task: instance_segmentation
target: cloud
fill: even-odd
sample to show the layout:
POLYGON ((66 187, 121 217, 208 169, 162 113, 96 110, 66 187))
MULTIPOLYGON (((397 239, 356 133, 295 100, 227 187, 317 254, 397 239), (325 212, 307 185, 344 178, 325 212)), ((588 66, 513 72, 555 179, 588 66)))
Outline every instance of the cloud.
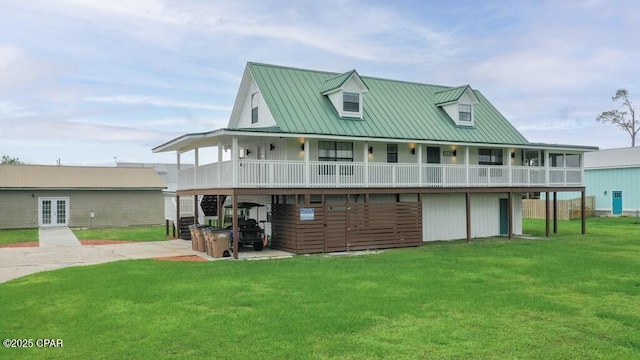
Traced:
POLYGON ((0 94, 5 93, 12 93, 36 81, 51 78, 60 71, 60 67, 48 62, 37 60, 30 57, 19 47, 7 45, 0 45, 0 94))
POLYGON ((129 95, 112 95, 110 96, 90 96, 84 99, 85 101, 92 102, 99 102, 119 104, 135 104, 150 105, 164 107, 176 107, 180 108, 203 109, 217 111, 231 111, 232 107, 231 105, 213 105, 206 103, 191 102, 167 99, 151 96, 129 95))

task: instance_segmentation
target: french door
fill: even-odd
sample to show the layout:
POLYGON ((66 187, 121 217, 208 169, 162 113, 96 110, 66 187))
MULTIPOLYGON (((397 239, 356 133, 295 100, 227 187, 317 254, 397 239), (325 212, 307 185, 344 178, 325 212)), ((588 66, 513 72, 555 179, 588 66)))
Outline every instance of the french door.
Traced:
POLYGON ((39 226, 68 226, 69 202, 69 198, 39 198, 39 226))

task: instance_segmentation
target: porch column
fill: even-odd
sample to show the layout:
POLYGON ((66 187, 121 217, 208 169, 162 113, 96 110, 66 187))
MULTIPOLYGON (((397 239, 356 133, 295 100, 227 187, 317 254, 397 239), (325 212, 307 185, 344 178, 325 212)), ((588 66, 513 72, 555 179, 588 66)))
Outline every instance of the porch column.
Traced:
POLYGON ((233 243, 233 258, 238 260, 238 243, 239 239, 238 222, 238 201, 237 196, 234 189, 232 196, 232 221, 233 243))
POLYGON ((466 242, 470 244, 471 238, 471 207, 470 202, 471 200, 470 195, 472 195, 468 192, 465 193, 466 207, 466 242))
POLYGON ((553 233, 556 234, 557 234, 557 228, 558 224, 557 220, 558 216, 557 199, 557 193, 555 190, 553 193, 553 233))
POLYGON ((508 192, 508 204, 507 208, 508 216, 508 238, 510 239, 512 238, 513 230, 513 194, 512 192, 508 192))
POLYGON ((178 177, 178 183, 176 188, 176 192, 179 188, 180 190, 180 182, 181 172, 180 174, 181 166, 181 153, 178 151, 176 151, 176 161, 178 177))
POLYGON ((586 213, 585 194, 585 190, 582 190, 581 193, 581 232, 583 235, 586 234, 586 213))
POLYGON ((512 163, 514 160, 515 159, 511 157, 512 150, 508 149, 508 159, 509 159, 507 163, 508 165, 508 185, 511 186, 512 186, 512 163))
POLYGON ((549 155, 548 150, 544 150, 543 154, 544 158, 545 178, 545 185, 548 186, 549 186, 550 179, 549 177, 550 173, 549 164, 549 155))
POLYGON ((417 160, 419 172, 418 175, 418 182, 419 186, 422 186, 423 182, 422 166, 423 162, 423 148, 422 144, 416 144, 417 150, 417 160))
POLYGON ((469 164, 470 166, 469 157, 469 146, 466 146, 465 149, 465 170, 466 186, 469 187, 470 181, 470 174, 469 164))
POLYGON ((369 163, 368 158, 369 160, 369 154, 368 150, 369 146, 369 143, 365 141, 364 144, 363 149, 364 169, 364 185, 368 187, 369 180, 368 182, 369 168, 369 163))
POLYGON ((546 194, 545 198, 545 231, 546 237, 550 237, 550 228, 549 209, 549 200, 550 194, 548 191, 544 193, 546 194))
POLYGON ((305 138, 304 143, 304 157, 305 167, 304 165, 305 173, 305 184, 308 189, 310 186, 311 169, 310 168, 310 155, 309 157, 310 149, 309 140, 305 138))
POLYGON ((232 187, 235 188, 238 186, 238 175, 239 165, 238 144, 238 140, 236 136, 232 136, 232 147, 231 151, 232 163, 232 187))
POLYGON ((218 155, 217 160, 218 164, 217 169, 217 182, 216 184, 219 189, 221 182, 221 164, 223 157, 224 146, 222 142, 220 140, 218 143, 218 155))
POLYGON ((198 177, 197 175, 199 163, 199 148, 195 148, 194 151, 194 184, 193 188, 196 189, 198 188, 198 183, 197 179, 198 177))
POLYGON ((178 183, 176 189, 176 223, 173 225, 178 227, 178 238, 180 238, 180 225, 181 219, 180 212, 180 198, 178 194, 177 196, 177 192, 180 187, 180 181, 181 153, 178 151, 176 151, 176 157, 177 157, 176 161, 178 176, 178 183))

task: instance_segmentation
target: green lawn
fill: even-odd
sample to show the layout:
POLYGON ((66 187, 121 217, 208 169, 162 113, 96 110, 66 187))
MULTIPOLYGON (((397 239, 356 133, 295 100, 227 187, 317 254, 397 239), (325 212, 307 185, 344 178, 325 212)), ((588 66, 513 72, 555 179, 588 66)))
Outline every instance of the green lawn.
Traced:
MULTIPOLYGON (((419 248, 394 250, 366 256, 339 257, 318 255, 266 261, 221 261, 198 263, 159 262, 151 260, 118 262, 94 266, 69 268, 32 275, 0 285, 0 338, 61 338, 64 342, 64 349, 0 349, 0 358, 32 358, 251 359, 370 359, 374 358, 413 359, 437 358, 484 359, 640 359, 640 226, 632 219, 593 219, 589 219, 586 237, 579 235, 580 221, 560 222, 559 233, 548 240, 490 239, 429 244, 419 248)), ((526 233, 544 234, 543 221, 525 221, 526 233)))
POLYGON ((167 240, 166 231, 165 226, 148 226, 144 227, 130 227, 108 228, 78 229, 72 229, 77 238, 81 240, 111 240, 134 241, 156 241, 167 240))
POLYGON ((38 242, 38 229, 18 229, 16 230, 0 230, 0 245, 13 243, 28 242, 38 242))

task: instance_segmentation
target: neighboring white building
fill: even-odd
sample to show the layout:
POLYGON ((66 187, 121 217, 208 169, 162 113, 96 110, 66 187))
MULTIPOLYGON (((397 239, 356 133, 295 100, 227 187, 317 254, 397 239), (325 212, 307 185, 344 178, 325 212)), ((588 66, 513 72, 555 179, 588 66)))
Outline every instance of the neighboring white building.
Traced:
POLYGON ((307 253, 421 245, 425 241, 522 234, 521 193, 544 192, 584 191, 582 153, 598 149, 594 147, 529 143, 480 92, 467 85, 452 87, 366 77, 353 70, 342 74, 253 63, 249 63, 244 73, 228 126, 206 133, 186 134, 154 148, 154 152, 176 152, 179 161, 186 152, 194 155, 195 167, 179 169, 177 196, 184 197, 227 196, 227 204, 258 199, 267 205, 264 212, 251 215, 271 223, 272 246, 296 253, 307 253), (219 160, 208 164, 198 163, 204 154, 219 160))

